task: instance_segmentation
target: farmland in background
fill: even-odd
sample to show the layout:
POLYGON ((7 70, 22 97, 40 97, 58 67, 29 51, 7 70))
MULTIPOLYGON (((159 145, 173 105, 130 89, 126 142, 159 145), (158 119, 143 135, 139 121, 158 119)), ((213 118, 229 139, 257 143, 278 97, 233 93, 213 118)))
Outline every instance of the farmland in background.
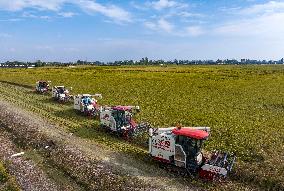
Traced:
POLYGON ((103 105, 140 105, 141 113, 136 117, 138 121, 148 121, 155 127, 167 127, 179 124, 186 126, 211 126, 211 136, 205 146, 205 150, 224 150, 236 153, 238 157, 238 163, 232 179, 238 183, 255 185, 260 188, 269 188, 280 189, 284 188, 284 129, 283 125, 284 117, 284 66, 217 66, 137 67, 122 67, 115 67, 42 68, 30 69, 0 69, 0 93, 5 99, 37 113, 57 123, 61 126, 81 137, 86 138, 107 146, 112 149, 138 156, 144 155, 146 150, 134 144, 130 144, 98 130, 98 121, 87 119, 73 111, 72 104, 61 105, 51 100, 50 95, 36 95, 29 87, 33 87, 37 80, 51 80, 53 85, 63 85, 73 88, 72 94, 83 93, 102 93, 103 99, 98 102, 103 105))

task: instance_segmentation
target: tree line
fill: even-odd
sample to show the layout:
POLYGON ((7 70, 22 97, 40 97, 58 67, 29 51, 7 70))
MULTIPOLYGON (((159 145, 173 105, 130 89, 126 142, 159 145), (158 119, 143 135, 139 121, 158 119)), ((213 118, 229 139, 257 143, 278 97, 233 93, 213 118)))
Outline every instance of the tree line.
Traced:
POLYGON ((9 61, 2 63, 0 63, 0 67, 19 67, 24 68, 33 67, 56 66, 68 66, 85 65, 108 66, 132 65, 161 65, 159 66, 168 65, 234 65, 257 64, 284 64, 284 60, 283 58, 279 60, 275 61, 276 60, 260 60, 242 59, 239 61, 235 59, 226 59, 224 60, 220 59, 216 60, 176 60, 178 59, 167 61, 161 59, 159 60, 152 60, 145 57, 138 61, 131 60, 115 61, 111 62, 91 61, 87 61, 79 60, 75 62, 46 62, 38 60, 35 62, 27 62, 13 61, 9 61))

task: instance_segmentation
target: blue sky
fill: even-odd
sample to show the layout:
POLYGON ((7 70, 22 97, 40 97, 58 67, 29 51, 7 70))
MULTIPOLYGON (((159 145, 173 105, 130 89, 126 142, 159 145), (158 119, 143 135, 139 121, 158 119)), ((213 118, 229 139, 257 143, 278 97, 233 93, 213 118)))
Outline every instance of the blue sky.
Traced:
POLYGON ((136 0, 130 1, 81 0, 0 0, 0 61, 14 60, 29 61, 41 60, 50 61, 61 61, 92 60, 109 61, 131 59, 137 60, 146 56, 151 59, 163 59, 167 60, 180 59, 215 59, 234 58, 239 59, 243 58, 260 59, 279 59, 284 57, 284 0, 271 1, 267 0, 157 0, 140 1, 136 0))

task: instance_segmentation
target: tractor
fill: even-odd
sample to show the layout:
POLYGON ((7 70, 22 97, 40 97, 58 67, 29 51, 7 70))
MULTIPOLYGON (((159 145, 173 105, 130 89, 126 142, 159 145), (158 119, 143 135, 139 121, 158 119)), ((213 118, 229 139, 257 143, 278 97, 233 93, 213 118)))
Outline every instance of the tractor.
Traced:
POLYGON ((48 92, 49 90, 49 83, 52 81, 38 81, 37 83, 36 81, 36 86, 35 88, 36 92, 43 94, 48 92))
POLYGON ((148 124, 144 123, 137 124, 133 119, 133 117, 136 113, 140 111, 140 107, 138 106, 115 106, 111 107, 105 107, 100 114, 100 124, 102 128, 108 130, 112 132, 114 132, 120 136, 121 136, 127 140, 132 138, 142 132, 146 129, 148 128, 148 124))
POLYGON ((74 109, 79 111, 85 115, 91 117, 97 116, 99 113, 101 109, 101 108, 98 104, 96 99, 94 98, 98 98, 101 99, 102 97, 102 95, 100 94, 90 95, 92 94, 78 94, 78 95, 74 97, 74 109))
MULTIPOLYGON (((71 97, 69 93, 69 90, 67 89, 63 86, 54 86, 52 89, 52 98, 56 100, 61 103, 65 103, 69 101, 71 97)), ((70 89, 72 89, 71 87, 70 89)))
POLYGON ((158 129, 150 128, 149 131, 149 153, 152 158, 170 166, 185 170, 188 173, 192 175, 196 175, 203 179, 210 180, 219 180, 225 178, 232 169, 234 163, 236 158, 235 154, 229 154, 225 152, 216 151, 206 156, 202 152, 202 146, 204 142, 208 139, 210 131, 210 127, 179 127, 163 128, 156 128, 158 129))

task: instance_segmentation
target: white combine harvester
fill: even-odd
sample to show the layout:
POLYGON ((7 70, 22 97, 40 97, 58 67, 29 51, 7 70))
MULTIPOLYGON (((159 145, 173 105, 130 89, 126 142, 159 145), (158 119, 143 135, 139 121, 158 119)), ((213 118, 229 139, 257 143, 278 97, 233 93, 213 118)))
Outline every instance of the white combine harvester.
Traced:
POLYGON ((221 178, 225 178, 229 172, 230 172, 235 161, 236 156, 223 152, 214 152, 205 157, 202 151, 202 146, 204 141, 209 137, 210 129, 209 127, 173 127, 169 128, 160 128, 156 129, 150 128, 149 131, 149 153, 155 160, 178 167, 184 169, 191 174, 195 174, 204 179, 213 180, 221 178))
POLYGON ((50 85, 51 81, 44 81, 40 80, 42 81, 37 81, 36 84, 35 88, 36 92, 43 94, 48 92, 49 90, 49 83, 50 85))
MULTIPOLYGON (((66 86, 54 86, 52 89, 52 98, 53 98, 59 102, 64 103, 68 102, 69 101, 71 97, 69 93, 69 90, 64 87, 66 86)), ((73 89, 71 88, 70 88, 71 90, 73 89)))
POLYGON ((74 97, 74 109, 79 111, 83 113, 87 116, 91 116, 90 117, 98 115, 101 110, 101 108, 98 104, 96 98, 102 99, 102 95, 100 94, 93 94, 95 95, 87 94, 79 94, 75 96, 74 97))
POLYGON ((146 123, 142 123, 138 124, 133 119, 134 115, 140 111, 140 107, 138 106, 114 106, 110 107, 104 107, 100 114, 100 126, 105 129, 116 133, 126 139, 131 139, 134 137, 133 136, 137 135, 144 130, 150 128, 148 128, 146 123))

